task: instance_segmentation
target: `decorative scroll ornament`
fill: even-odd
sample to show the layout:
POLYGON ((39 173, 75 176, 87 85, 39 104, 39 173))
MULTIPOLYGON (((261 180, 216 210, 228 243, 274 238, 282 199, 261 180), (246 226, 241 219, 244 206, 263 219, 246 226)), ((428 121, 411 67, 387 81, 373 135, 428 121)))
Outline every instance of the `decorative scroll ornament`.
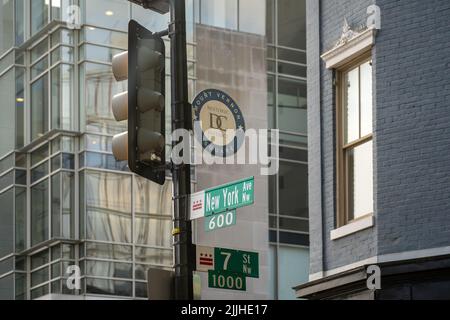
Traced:
POLYGON ((346 18, 345 17, 341 36, 338 42, 336 43, 335 48, 339 47, 346 44, 353 39, 359 35, 368 28, 366 27, 362 27, 358 30, 356 31, 351 28, 346 18))

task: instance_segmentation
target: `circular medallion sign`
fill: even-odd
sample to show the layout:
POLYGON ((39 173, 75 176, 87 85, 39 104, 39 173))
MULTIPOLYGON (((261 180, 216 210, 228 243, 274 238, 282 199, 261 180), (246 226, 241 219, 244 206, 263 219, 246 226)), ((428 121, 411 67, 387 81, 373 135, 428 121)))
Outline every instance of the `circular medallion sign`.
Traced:
POLYGON ((246 130, 244 117, 238 105, 229 95, 222 91, 214 89, 207 89, 198 94, 193 103, 194 112, 195 112, 194 120, 200 124, 200 130, 196 130, 196 137, 199 143, 201 143, 203 148, 209 152, 214 156, 223 157, 231 156, 237 153, 244 141, 245 130, 246 130))

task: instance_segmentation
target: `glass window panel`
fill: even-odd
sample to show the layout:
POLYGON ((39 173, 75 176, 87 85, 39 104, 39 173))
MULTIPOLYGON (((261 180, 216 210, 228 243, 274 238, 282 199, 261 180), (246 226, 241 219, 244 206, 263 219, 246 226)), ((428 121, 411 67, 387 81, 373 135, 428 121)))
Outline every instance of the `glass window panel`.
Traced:
POLYGON ((51 265, 51 279, 54 279, 62 276, 61 269, 61 262, 58 262, 51 265))
POLYGON ((49 251, 47 250, 45 250, 31 257, 31 270, 33 270, 49 263, 49 251))
POLYGON ((34 287, 43 283, 49 281, 49 268, 47 267, 44 268, 39 270, 32 273, 31 274, 31 287, 34 287))
POLYGON ((100 173, 88 172, 85 177, 86 181, 87 215, 87 239, 126 243, 131 243, 131 176, 109 173, 100 173))
POLYGON ((305 51, 300 51, 284 48, 277 48, 278 52, 278 59, 286 61, 291 61, 296 63, 305 64, 305 66, 307 62, 306 53, 305 51))
POLYGON ((46 295, 49 293, 49 287, 48 285, 44 285, 44 286, 38 288, 31 291, 31 300, 36 299, 46 295))
POLYGON ((26 168, 27 166, 27 154, 25 153, 20 153, 16 152, 15 155, 15 166, 21 168, 26 168))
POLYGON ((280 154, 279 154, 281 159, 291 160, 303 162, 307 162, 308 160, 308 152, 307 150, 297 149, 285 147, 280 147, 279 150, 280 150, 280 154))
POLYGON ((71 130, 73 129, 73 112, 72 108, 74 91, 73 93, 73 69, 72 65, 62 64, 52 69, 51 73, 52 91, 52 128, 56 129, 71 130))
POLYGON ((238 6, 237 5, 237 0, 201 0, 201 23, 204 24, 218 27, 223 28, 236 30, 238 22, 237 19, 238 6))
POLYGON ((32 64, 44 55, 48 50, 48 38, 46 38, 43 40, 35 46, 33 48, 31 51, 31 62, 32 64))
POLYGON ((51 260, 53 261, 57 260, 61 258, 61 245, 57 245, 51 248, 51 260))
POLYGON ((59 155, 53 157, 51 160, 51 168, 52 172, 59 170, 61 167, 61 154, 57 154, 59 155))
POLYGON ((15 259, 15 270, 18 271, 26 271, 26 257, 22 256, 20 257, 16 256, 15 259))
POLYGON ((15 213, 16 217, 15 226, 15 239, 16 239, 15 243, 16 249, 15 247, 16 252, 20 252, 26 249, 26 224, 27 218, 26 220, 27 210, 27 192, 26 188, 16 187, 15 200, 15 213))
POLYGON ((75 199, 74 192, 74 173, 67 172, 63 172, 62 175, 62 237, 65 239, 74 239, 74 203, 75 199))
POLYGON ((86 131, 95 132, 116 134, 126 130, 126 121, 118 123, 114 118, 111 107, 112 97, 116 94, 127 90, 127 85, 126 81, 120 82, 115 81, 110 66, 88 63, 84 63, 81 68, 82 78, 82 91, 84 95, 86 131))
POLYGON ((268 196, 269 200, 269 212, 272 213, 277 213, 277 187, 277 177, 276 175, 272 175, 270 176, 269 177, 269 192, 268 196))
POLYGON ((127 30, 129 18, 129 5, 127 1, 117 0, 83 0, 82 5, 85 11, 85 23, 99 27, 108 28, 125 31, 127 30))
POLYGON ((32 168, 34 166, 45 159, 49 156, 48 144, 45 144, 45 145, 36 150, 32 152, 31 159, 31 164, 32 168))
POLYGON ((60 46, 52 51, 51 56, 51 65, 53 65, 60 61, 62 62, 73 63, 74 61, 74 55, 73 48, 65 46, 60 46))
MULTIPOLYGON (((10 272, 14 270, 14 257, 10 257, 12 258, 9 258, 0 262, 0 275, 2 275, 6 273, 10 272)), ((2 257, 3 259, 3 256, 2 257)))
POLYGON ((15 73, 13 68, 4 74, 0 78, 0 96, 2 116, 0 118, 0 136, 2 140, 0 144, 0 157, 14 150, 15 144, 15 119, 16 115, 15 104, 15 73))
MULTIPOLYGON (((26 298, 26 285, 27 283, 26 278, 27 278, 26 274, 22 273, 16 273, 15 276, 15 299, 18 300, 25 300, 26 298)), ((1 284, 0 286, 1 288, 1 284)))
POLYGON ((348 170, 348 206, 349 220, 356 219, 368 214, 373 213, 374 206, 373 201, 373 143, 370 141, 349 151, 348 154, 347 166, 348 170))
POLYGON ((47 240, 49 236, 48 227, 48 218, 49 207, 48 200, 49 186, 48 179, 31 188, 31 240, 33 246, 47 240))
MULTIPOLYGON (((85 225, 86 219, 85 220, 86 211, 85 190, 85 175, 84 171, 80 171, 82 172, 79 172, 79 187, 77 191, 79 192, 79 234, 80 240, 84 240, 86 237, 86 223, 85 225)), ((80 163, 81 161, 81 155, 80 157, 80 163)))
POLYGON ((74 44, 74 36, 72 31, 67 29, 63 29, 61 28, 51 34, 51 41, 52 47, 53 47, 59 44, 66 44, 70 45, 74 44))
POLYGON ((290 145, 302 148, 307 148, 308 146, 308 139, 306 135, 299 135, 284 133, 280 132, 280 144, 285 145, 290 145))
POLYGON ((70 136, 62 136, 61 139, 61 151, 70 153, 74 153, 75 151, 75 149, 74 138, 70 136))
POLYGON ((31 95, 32 99, 31 110, 31 134, 32 140, 40 137, 49 130, 48 119, 48 100, 48 75, 45 75, 31 85, 31 95))
POLYGON ((85 167, 106 169, 118 171, 128 171, 128 161, 117 161, 113 155, 96 153, 92 152, 87 152, 83 155, 85 155, 85 164, 84 162, 85 167))
POLYGON ((135 219, 135 223, 136 241, 137 244, 150 245, 160 247, 170 247, 172 238, 171 235, 171 230, 173 226, 171 220, 163 220, 146 216, 137 215, 135 219))
POLYGON ((90 44, 84 44, 80 49, 80 59, 83 60, 90 60, 104 62, 111 63, 113 57, 117 54, 123 52, 123 50, 116 49, 98 46, 90 44))
POLYGON ((308 218, 308 166, 306 165, 280 161, 279 182, 279 201, 280 215, 289 216, 308 218))
POLYGON ((124 263, 113 262, 93 261, 86 261, 86 276, 94 276, 111 278, 128 279, 132 279, 132 264, 124 263))
MULTIPOLYGON (((141 6, 132 3, 132 18, 145 27, 150 30, 155 32, 160 31, 166 29, 170 21, 170 15, 169 13, 162 15, 158 13, 151 10, 146 9, 141 6)), ((187 5, 187 0, 186 3, 186 14, 188 17, 188 11, 189 9, 187 5)))
POLYGON ((13 300, 14 298, 14 275, 10 275, 1 279, 0 280, 0 300, 13 300))
POLYGON ((13 185, 14 183, 14 170, 13 170, 8 173, 0 177, 0 191, 4 189, 13 185))
POLYGON ((24 146, 24 119, 25 113, 24 109, 25 97, 24 93, 25 79, 25 68, 16 68, 16 93, 15 97, 16 117, 15 122, 16 120, 16 150, 24 146))
POLYGON ((361 88, 361 136, 363 137, 372 133, 373 129, 373 97, 372 90, 373 92, 372 83, 372 67, 371 62, 368 61, 360 66, 361 88))
POLYGON ((279 221, 280 225, 279 226, 280 229, 300 232, 309 233, 309 224, 308 220, 291 219, 287 218, 283 218, 281 217, 279 221))
POLYGON ((106 45, 115 47, 122 48, 126 50, 128 46, 128 37, 127 33, 120 32, 109 30, 101 29, 93 27, 84 27, 82 30, 81 41, 85 41, 90 42, 101 45, 106 45))
POLYGON ((26 170, 22 170, 16 169, 15 172, 15 184, 20 185, 26 185, 27 183, 27 172, 26 170))
POLYGON ((25 19, 25 0, 16 0, 15 3, 16 3, 15 12, 15 40, 16 46, 20 46, 24 41, 25 19))
POLYGON ((307 134, 307 87, 305 81, 288 79, 279 77, 279 83, 278 102, 279 106, 278 113, 279 120, 278 121, 280 130, 305 134, 307 134))
POLYGON ((265 35, 266 27, 266 5, 264 1, 258 0, 246 0, 242 1, 239 1, 239 27, 240 31, 258 34, 265 35))
POLYGON ((75 159, 73 154, 62 153, 62 166, 64 169, 73 170, 75 166, 75 162, 74 164, 75 159))
POLYGON ((278 71, 280 74, 284 74, 298 77, 305 78, 307 77, 307 70, 306 66, 297 65, 283 62, 279 62, 278 65, 278 71))
POLYGON ((33 79, 35 78, 47 70, 48 66, 48 59, 49 58, 45 57, 39 61, 31 67, 31 79, 33 79))
POLYGON ((4 53, 14 45, 14 20, 13 22, 14 16, 14 0, 5 0, 0 2, 0 40, 1 38, 0 45, 0 57, 4 53))
POLYGON ((61 288, 61 286, 64 281, 58 280, 57 281, 53 281, 51 284, 51 293, 56 294, 60 294, 62 293, 61 288))
POLYGON ((355 68, 347 73, 344 78, 344 83, 345 87, 344 91, 344 120, 345 124, 344 135, 344 143, 347 144, 360 138, 359 125, 360 114, 359 113, 359 68, 355 68))
POLYGON ((46 162, 45 162, 31 171, 31 183, 33 183, 41 179, 47 175, 49 174, 49 168, 47 160, 46 162))
POLYGON ((61 237, 61 174, 59 173, 51 177, 51 186, 52 190, 51 195, 51 199, 52 221, 51 220, 52 227, 52 237, 57 238, 61 237))
POLYGON ((14 154, 12 154, 6 157, 1 160, 0 161, 0 174, 1 174, 10 169, 13 167, 14 167, 14 154))
POLYGON ((132 247, 128 246, 108 244, 88 242, 86 244, 86 256, 92 258, 111 259, 123 261, 132 261, 132 247))
POLYGON ((75 253, 74 246, 69 244, 62 244, 62 258, 66 260, 72 260, 75 258, 74 253, 75 253))
POLYGON ((51 0, 52 9, 51 7, 52 20, 54 20, 67 21, 68 17, 67 10, 69 6, 74 4, 76 0, 51 0))
POLYGON ((138 298, 147 298, 148 296, 148 288, 147 283, 136 282, 135 285, 135 296, 138 298))
POLYGON ((88 278, 86 281, 86 293, 95 294, 105 295, 124 296, 128 296, 126 297, 132 296, 132 282, 121 281, 109 280, 97 279, 88 278))
POLYGON ((278 0, 278 44, 282 46, 306 50, 306 9, 305 0, 278 0))
POLYGON ((143 214, 162 215, 172 217, 172 183, 169 181, 163 186, 158 185, 144 178, 137 176, 135 178, 134 192, 135 200, 135 212, 138 214, 143 214))
POLYGON ((159 249, 139 247, 136 247, 136 262, 141 263, 161 265, 172 266, 173 262, 173 250, 159 249))
POLYGON ((32 0, 34 1, 30 1, 31 7, 31 31, 33 36, 36 33, 41 29, 48 23, 49 15, 49 6, 48 8, 50 1, 48 0, 32 0))
POLYGON ((14 213, 13 209, 14 201, 14 190, 10 188, 10 190, 0 195, 0 233, 0 258, 13 253, 14 249, 13 245, 14 235, 14 213))
POLYGON ((112 153, 112 138, 107 136, 87 135, 85 137, 86 144, 85 148, 86 150, 95 151, 102 151, 112 153))
POLYGON ((268 78, 268 124, 270 129, 275 129, 276 127, 276 94, 275 77, 269 75, 268 78))

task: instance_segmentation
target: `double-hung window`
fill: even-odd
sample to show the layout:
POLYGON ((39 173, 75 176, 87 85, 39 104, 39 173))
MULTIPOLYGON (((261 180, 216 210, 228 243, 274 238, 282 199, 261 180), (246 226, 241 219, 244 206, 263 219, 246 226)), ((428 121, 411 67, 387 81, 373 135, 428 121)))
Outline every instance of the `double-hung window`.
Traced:
POLYGON ((337 187, 338 225, 343 226, 374 213, 373 186, 373 109, 372 64, 371 56, 366 56, 346 66, 338 71, 337 135, 337 187))

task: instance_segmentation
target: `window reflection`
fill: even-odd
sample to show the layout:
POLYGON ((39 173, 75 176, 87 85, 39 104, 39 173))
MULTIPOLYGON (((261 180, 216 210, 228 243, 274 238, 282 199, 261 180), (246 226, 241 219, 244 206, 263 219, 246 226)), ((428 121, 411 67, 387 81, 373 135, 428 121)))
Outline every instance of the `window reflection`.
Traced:
POLYGON ((86 184, 86 203, 87 219, 86 223, 88 239, 114 242, 125 243, 131 243, 131 176, 109 173, 87 172, 85 176, 86 184))
POLYGON ((84 8, 85 20, 86 24, 94 25, 100 27, 109 28, 113 29, 126 31, 127 29, 129 18, 129 5, 127 1, 117 0, 82 0, 82 11, 84 8))
POLYGON ((31 97, 32 101, 31 108, 31 136, 33 140, 41 136, 49 130, 48 121, 48 75, 45 75, 31 85, 31 97))
POLYGON ((116 82, 113 76, 112 71, 110 66, 90 63, 84 63, 82 69, 82 75, 84 98, 86 117, 86 130, 92 132, 98 132, 116 134, 126 130, 126 123, 118 123, 113 117, 111 104, 112 98, 115 94, 126 91, 126 81, 120 82, 116 82))
POLYGON ((238 9, 237 0, 201 0, 201 23, 222 28, 231 29, 237 30, 237 11, 238 9))
POLYGON ((48 221, 49 207, 48 200, 49 186, 48 179, 31 188, 31 241, 33 246, 41 242, 48 240, 49 235, 48 228, 48 221))
POLYGON ((307 134, 307 89, 306 82, 301 80, 295 80, 279 77, 278 108, 278 117, 279 129, 285 131, 297 133, 307 134))
POLYGON ((30 1, 31 7, 31 30, 33 36, 36 33, 45 26, 48 22, 48 12, 49 0, 32 0, 34 1, 30 1))

